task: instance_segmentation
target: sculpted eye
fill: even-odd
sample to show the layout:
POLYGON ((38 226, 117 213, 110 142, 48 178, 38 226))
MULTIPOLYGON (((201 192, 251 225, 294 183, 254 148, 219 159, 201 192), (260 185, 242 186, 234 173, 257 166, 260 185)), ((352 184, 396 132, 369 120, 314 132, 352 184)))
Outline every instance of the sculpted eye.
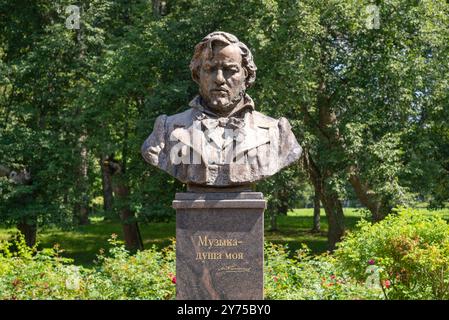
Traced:
POLYGON ((211 67, 208 65, 203 65, 202 68, 204 71, 210 71, 211 67))
POLYGON ((230 73, 234 74, 239 72, 239 69, 236 67, 228 67, 230 68, 226 68, 225 71, 230 73))

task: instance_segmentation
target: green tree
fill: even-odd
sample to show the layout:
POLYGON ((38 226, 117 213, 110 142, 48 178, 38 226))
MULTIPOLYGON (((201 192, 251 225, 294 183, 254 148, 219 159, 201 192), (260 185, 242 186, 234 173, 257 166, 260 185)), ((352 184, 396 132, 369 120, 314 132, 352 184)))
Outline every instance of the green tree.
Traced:
POLYGON ((263 52, 263 58, 273 64, 262 84, 266 104, 274 104, 293 121, 294 126, 304 148, 304 162, 313 184, 318 191, 329 222, 329 243, 331 250, 344 234, 344 219, 341 202, 345 195, 346 180, 350 182, 360 202, 370 210, 375 221, 381 219, 390 212, 392 207, 407 200, 408 190, 406 182, 399 179, 406 168, 405 158, 409 150, 405 150, 405 141, 426 99, 430 102, 427 108, 435 108, 435 90, 444 86, 447 67, 447 40, 448 4, 444 1, 384 1, 377 4, 380 18, 380 28, 373 28, 367 8, 371 3, 367 1, 326 1, 279 1, 275 20, 277 26, 270 36, 269 49, 263 52))

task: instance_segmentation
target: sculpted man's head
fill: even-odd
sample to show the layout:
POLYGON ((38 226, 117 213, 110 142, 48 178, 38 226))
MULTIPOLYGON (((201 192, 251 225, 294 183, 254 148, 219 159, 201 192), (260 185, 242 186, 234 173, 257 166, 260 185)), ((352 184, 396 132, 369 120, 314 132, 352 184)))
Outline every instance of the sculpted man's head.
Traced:
POLYGON ((225 32, 213 32, 205 37, 200 43, 196 45, 194 55, 191 62, 190 67, 194 81, 199 84, 199 92, 204 101, 209 109, 220 115, 226 116, 241 102, 247 88, 248 88, 254 83, 256 76, 256 69, 251 52, 246 45, 241 42, 234 36, 225 32))

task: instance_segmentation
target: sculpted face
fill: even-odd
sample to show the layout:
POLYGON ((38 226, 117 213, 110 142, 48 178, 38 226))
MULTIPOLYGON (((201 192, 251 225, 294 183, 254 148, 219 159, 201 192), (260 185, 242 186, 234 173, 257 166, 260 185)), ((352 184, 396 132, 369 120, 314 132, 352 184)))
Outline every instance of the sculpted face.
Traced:
POLYGON ((202 65, 199 76, 200 94, 207 104, 210 109, 218 114, 225 116, 231 112, 240 100, 245 88, 246 71, 242 66, 242 58, 240 49, 236 45, 216 44, 213 48, 212 56, 206 49, 204 52, 202 65))

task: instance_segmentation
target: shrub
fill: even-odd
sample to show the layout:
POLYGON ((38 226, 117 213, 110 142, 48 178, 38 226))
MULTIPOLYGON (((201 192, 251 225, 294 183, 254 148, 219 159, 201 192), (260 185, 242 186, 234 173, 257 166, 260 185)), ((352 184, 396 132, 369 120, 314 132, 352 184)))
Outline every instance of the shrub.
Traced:
POLYGON ((98 260, 99 267, 96 272, 90 275, 87 286, 88 290, 86 298, 91 299, 175 299, 175 260, 174 243, 161 251, 158 251, 154 245, 151 249, 137 252, 135 255, 131 255, 125 248, 122 242, 116 240, 116 236, 114 235, 109 241, 112 247, 109 251, 109 256, 99 255, 98 260))
POLYGON ((397 214, 389 216, 381 222, 373 224, 367 221, 361 221, 358 225, 358 230, 348 234, 335 252, 335 256, 339 264, 338 268, 346 270, 350 275, 359 280, 367 278, 366 270, 369 265, 377 269, 379 280, 376 284, 380 286, 386 299, 449 299, 449 224, 439 217, 424 215, 409 209, 399 209, 397 214))
MULTIPOLYGON (((347 235, 333 254, 311 255, 310 250, 305 246, 291 256, 287 246, 265 243, 265 253, 264 294, 267 299, 449 299, 449 225, 438 217, 424 215, 410 210, 401 209, 396 215, 391 215, 381 222, 373 224, 367 221, 360 221, 357 230, 347 235)), ((23 237, 19 237, 12 243, 0 242, 0 299, 175 299, 175 243, 161 251, 154 247, 131 255, 114 235, 109 241, 111 246, 107 253, 101 252, 93 270, 71 265, 71 260, 60 257, 61 250, 57 247, 40 251, 26 246, 23 237)))
POLYGON ((124 248, 123 244, 116 240, 115 236, 110 240, 111 248, 108 255, 102 254, 98 257, 98 267, 93 270, 71 265, 72 260, 59 257, 61 250, 57 247, 40 251, 26 246, 24 239, 20 236, 12 243, 0 242, 0 299, 121 299, 173 299, 175 292, 174 259, 173 245, 161 251, 159 251, 154 247, 131 256, 124 248), (12 247, 16 247, 13 252, 12 247))
POLYGON ((72 261, 69 259, 61 258, 58 254, 62 251, 56 246, 51 249, 45 249, 39 252, 34 248, 28 248, 23 237, 19 235, 13 243, 0 242, 0 299, 7 299, 11 300, 20 299, 75 299, 83 297, 85 290, 80 279, 87 270, 67 264, 72 261))
POLYGON ((287 246, 277 245, 266 242, 265 249, 265 272, 264 276, 265 294, 265 299, 304 300, 318 300, 327 299, 331 300, 340 299, 350 300, 355 299, 377 299, 381 298, 381 292, 378 290, 367 288, 364 284, 351 279, 348 274, 337 269, 337 265, 335 260, 332 256, 325 254, 314 257, 310 255, 310 250, 305 246, 296 252, 295 258, 288 258, 288 250, 287 246))
MULTIPOLYGON (((57 247, 40 251, 28 248, 22 237, 12 243, 3 242, 0 246, 0 299, 175 299, 175 257, 174 244, 160 251, 154 247, 132 255, 126 250, 121 242, 114 236, 109 240, 111 247, 107 253, 101 252, 96 262, 97 267, 93 270, 71 265, 72 260, 59 257, 61 250, 57 247)), ((265 295, 267 299, 357 299, 378 298, 378 293, 366 289, 363 285, 351 279, 346 274, 335 271, 335 260, 327 255, 312 257, 306 247, 298 251, 293 259, 288 256, 288 247, 266 243, 265 248, 265 295)))

